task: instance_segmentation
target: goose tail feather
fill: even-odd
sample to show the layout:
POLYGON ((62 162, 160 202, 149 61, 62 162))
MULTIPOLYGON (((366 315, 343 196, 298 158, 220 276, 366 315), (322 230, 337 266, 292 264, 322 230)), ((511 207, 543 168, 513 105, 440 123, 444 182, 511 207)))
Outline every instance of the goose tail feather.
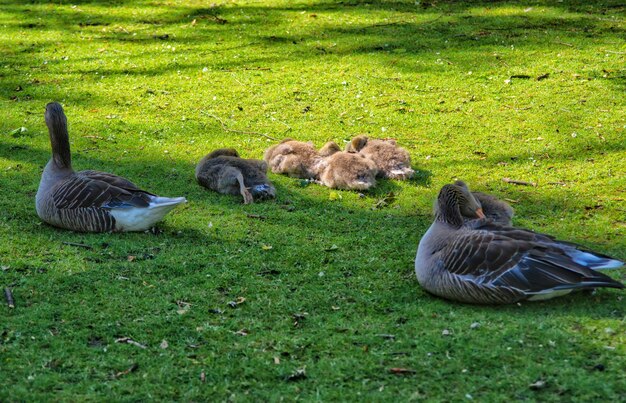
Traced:
POLYGON ((573 248, 570 250, 565 250, 566 254, 576 263, 583 266, 596 270, 621 268, 625 262, 602 255, 585 251, 581 251, 573 248))
POLYGON ((177 197, 173 198, 154 196, 150 201, 148 208, 160 208, 170 206, 175 206, 182 203, 186 203, 187 201, 185 197, 177 197))

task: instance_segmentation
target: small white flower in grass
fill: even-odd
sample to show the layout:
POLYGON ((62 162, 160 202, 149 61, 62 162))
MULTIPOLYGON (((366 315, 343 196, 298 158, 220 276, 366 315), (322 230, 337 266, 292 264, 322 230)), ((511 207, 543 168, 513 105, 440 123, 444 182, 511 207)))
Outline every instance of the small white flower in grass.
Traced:
POLYGON ((205 66, 202 70, 202 72, 206 73, 207 72, 210 70, 206 67, 205 66))
POLYGON ((447 329, 445 329, 442 331, 442 335, 445 336, 449 336, 451 333, 451 331, 447 329))
POLYGON ((574 131, 571 135, 572 138, 576 138, 577 137, 577 133, 575 132, 574 131))
POLYGON ((318 273, 319 278, 320 277, 323 277, 325 274, 326 273, 322 271, 318 273))
POLYGON ((387 128, 386 130, 386 127, 381 127, 381 131, 384 132, 386 132, 387 128))

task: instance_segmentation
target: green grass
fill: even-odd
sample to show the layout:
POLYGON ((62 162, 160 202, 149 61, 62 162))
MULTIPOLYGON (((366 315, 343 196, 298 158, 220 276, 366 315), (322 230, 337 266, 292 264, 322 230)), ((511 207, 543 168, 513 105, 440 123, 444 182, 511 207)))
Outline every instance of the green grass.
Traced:
MULTIPOLYGON (((460 400, 599 400, 626 400, 626 329, 623 291, 605 290, 548 301, 501 307, 465 306, 434 298, 420 289, 413 272, 413 257, 420 238, 430 224, 432 203, 442 185, 461 177, 475 189, 515 201, 516 225, 551 234, 626 260, 626 98, 626 8, 621 1, 433 2, 397 1, 222 1, 114 1, 0 2, 0 286, 13 288, 16 309, 0 305, 0 401, 285 400, 359 401, 460 400), (396 139, 410 151, 418 178, 405 183, 385 181, 363 197, 271 174, 278 191, 277 200, 245 206, 237 198, 206 192, 192 178, 196 161, 216 147, 235 147, 246 157, 260 158, 274 138, 342 142, 359 133, 396 139), (186 196, 190 202, 167 216, 154 233, 79 234, 42 225, 34 210, 34 196, 51 148, 42 116, 46 102, 62 101, 68 117, 75 168, 111 171, 163 196, 186 196), (398 197, 389 207, 371 209, 391 191, 398 197), (538 183, 536 187, 513 186, 502 181, 506 177, 538 183), (127 336, 148 348, 115 342, 127 336), (408 368, 415 372, 394 375, 390 368, 408 368), (536 391, 528 385, 540 380, 546 385, 536 391), (291 376, 304 367, 306 377, 291 376), (90 250, 65 243, 89 244, 90 250)), ((624 269, 610 274, 625 282, 624 269)))

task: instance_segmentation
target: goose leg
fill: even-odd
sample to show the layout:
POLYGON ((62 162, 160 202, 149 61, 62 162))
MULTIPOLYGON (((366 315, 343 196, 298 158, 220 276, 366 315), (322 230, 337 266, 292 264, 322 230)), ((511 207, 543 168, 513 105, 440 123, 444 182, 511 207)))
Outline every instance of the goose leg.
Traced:
POLYGON ((244 201, 244 204, 249 204, 253 203, 253 197, 252 195, 245 186, 243 182, 243 178, 241 174, 240 173, 238 179, 240 186, 240 192, 243 197, 244 201))
POLYGON ((253 202, 253 198, 252 195, 245 186, 243 176, 240 170, 232 167, 228 167, 220 173, 218 184, 218 191, 222 193, 232 194, 236 194, 238 193, 242 195, 245 204, 249 204, 253 202))
POLYGON ((239 190, 241 195, 243 196, 244 204, 249 204, 253 203, 253 196, 245 186, 243 177, 240 171, 238 171, 236 177, 236 179, 239 185, 239 190))

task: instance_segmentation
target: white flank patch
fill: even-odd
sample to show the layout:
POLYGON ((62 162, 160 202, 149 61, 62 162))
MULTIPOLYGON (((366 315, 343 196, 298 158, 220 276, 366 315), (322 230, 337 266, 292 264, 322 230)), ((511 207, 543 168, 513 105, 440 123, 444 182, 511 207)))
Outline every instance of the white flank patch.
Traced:
POLYGON ((548 290, 532 296, 527 299, 530 301, 537 301, 546 300, 561 296, 566 295, 572 292, 574 290, 572 289, 566 289, 562 290, 548 290))
POLYGON ((159 197, 153 197, 148 207, 121 208, 111 209, 111 215, 116 219, 116 231, 143 231, 151 228, 154 224, 160 220, 170 211, 179 204, 186 202, 184 197, 173 198, 159 197))

